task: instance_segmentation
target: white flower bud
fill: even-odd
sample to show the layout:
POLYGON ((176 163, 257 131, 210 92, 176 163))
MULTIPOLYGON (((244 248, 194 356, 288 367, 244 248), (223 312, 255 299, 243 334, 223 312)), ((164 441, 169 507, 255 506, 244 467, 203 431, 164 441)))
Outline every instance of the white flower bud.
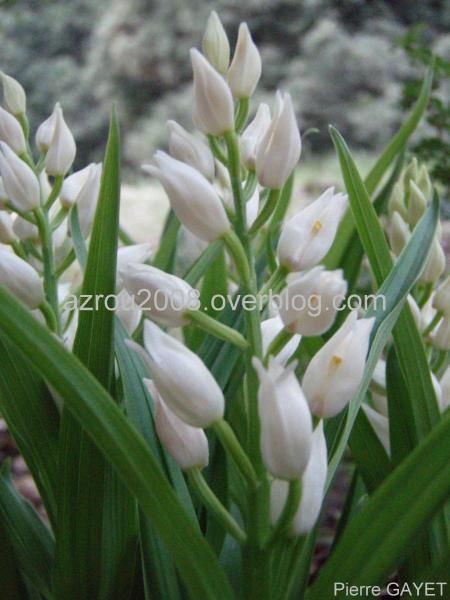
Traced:
POLYGON ((40 239, 38 230, 37 226, 33 224, 19 216, 18 215, 14 221, 13 228, 15 234, 19 240, 23 241, 30 240, 35 242, 40 239))
POLYGON ((317 265, 325 256, 333 243, 339 223, 347 207, 347 195, 339 193, 334 195, 334 188, 330 187, 318 199, 292 217, 283 227, 278 244, 277 254, 281 265, 292 271, 301 271, 309 269, 317 265))
POLYGON ((435 292, 432 299, 432 307, 441 312, 446 316, 450 316, 450 276, 448 276, 439 286, 435 292))
POLYGON ((408 211, 405 204, 405 191, 403 181, 399 179, 394 186, 388 205, 388 214, 391 216, 394 212, 398 212, 405 221, 408 217, 408 211))
POLYGON ((155 406, 155 428, 161 443, 182 470, 187 470, 193 468, 198 468, 202 469, 208 465, 209 459, 209 450, 207 438, 202 428, 193 427, 185 423, 174 413, 170 409, 164 401, 155 386, 152 380, 144 380, 145 383, 152 396, 155 406))
POLYGON ((450 351, 450 317, 444 317, 441 321, 439 325, 436 330, 432 336, 432 340, 433 346, 439 350, 444 351, 450 351))
POLYGON ((134 244, 120 247, 118 250, 117 263, 117 267, 118 271, 126 268, 129 264, 136 263, 142 264, 149 260, 152 254, 152 247, 150 243, 142 243, 140 244, 134 244))
POLYGON ((1 73, 3 87, 4 101, 7 110, 14 115, 20 115, 26 113, 26 95, 24 90, 20 83, 12 77, 5 74, 6 73, 1 73))
POLYGON ((95 214, 100 188, 102 169, 101 163, 96 164, 92 163, 89 167, 88 175, 85 181, 75 199, 75 203, 77 204, 80 227, 82 234, 85 239, 89 236, 95 214))
POLYGON ((17 209, 25 212, 38 207, 40 203, 40 189, 39 182, 31 168, 14 153, 5 142, 0 142, 0 170, 5 191, 12 205, 17 209))
POLYGON ((250 198, 246 203, 246 220, 247 228, 251 227, 255 221, 258 215, 260 203, 260 196, 258 188, 256 188, 253 194, 250 198))
MULTIPOLYGON (((4 187, 3 181, 1 177, 0 178, 0 210, 8 210, 7 204, 8 202, 8 196, 4 187)), ((1 172, 1 167, 0 169, 0 174, 1 172)))
POLYGON ((283 291, 280 298, 280 316, 284 323, 286 329, 291 333, 296 333, 306 336, 315 336, 320 335, 329 329, 334 321, 338 310, 345 298, 347 290, 347 283, 344 279, 342 270, 326 271, 321 265, 307 272, 301 273, 292 273, 287 280, 288 285, 283 291))
POLYGON ((213 10, 208 19, 202 42, 202 49, 205 56, 214 68, 223 75, 225 75, 229 66, 230 56, 230 47, 228 38, 218 14, 213 10))
POLYGON ((256 156, 256 171, 259 183, 263 186, 272 189, 281 189, 298 162, 301 154, 301 139, 290 95, 286 93, 282 96, 278 91, 276 107, 270 125, 258 144, 256 156))
POLYGON ((20 155, 26 152, 26 143, 24 134, 21 126, 16 118, 0 106, 0 140, 6 142, 16 154, 20 155))
POLYGON ((388 456, 390 456, 390 443, 389 420, 386 416, 378 412, 371 407, 367 404, 363 403, 361 407, 370 423, 376 435, 383 446, 388 456))
POLYGON ((56 104, 54 111, 56 114, 53 135, 47 153, 45 160, 45 169, 48 174, 54 176, 64 176, 70 169, 75 158, 76 150, 75 140, 63 117, 63 112, 59 104, 56 104))
POLYGON ((117 305, 116 314, 130 337, 139 325, 142 316, 142 312, 135 302, 132 296, 123 288, 117 295, 117 305))
POLYGON ((46 120, 41 123, 36 132, 35 138, 35 142, 37 147, 41 153, 46 153, 49 148, 54 134, 56 122, 57 114, 55 109, 50 116, 46 120))
MULTIPOLYGON (((299 507, 291 525, 290 534, 294 536, 304 535, 313 529, 319 515, 323 501, 328 468, 327 449, 322 420, 312 434, 312 445, 310 458, 301 479, 301 498, 299 507)), ((271 489, 271 520, 274 525, 281 514, 287 498, 288 488, 288 483, 280 480, 274 480, 271 489)))
POLYGON ((388 405, 387 398, 385 395, 374 393, 372 393, 372 403, 375 408, 377 412, 386 417, 388 417, 388 405))
POLYGON ((191 49, 190 54, 194 77, 193 120, 195 126, 204 133, 218 136, 234 129, 234 108, 232 94, 227 84, 219 73, 214 69, 200 52, 195 49, 191 49))
POLYGON ((242 163, 247 169, 255 171, 256 167, 256 152, 261 139, 265 134, 271 122, 270 110, 267 104, 261 103, 259 106, 255 116, 240 136, 240 150, 242 163))
POLYGON ((231 226, 222 203, 212 184, 192 167, 171 157, 164 152, 158 151, 154 158, 155 165, 143 165, 144 170, 160 180, 169 198, 172 208, 185 227, 202 240, 209 242, 220 238, 229 230, 231 226))
POLYGON ((5 244, 10 244, 14 242, 16 238, 13 228, 13 223, 12 218, 10 214, 2 211, 0 213, 0 243, 5 244))
POLYGON ((210 181, 214 180, 215 168, 214 158, 210 149, 204 142, 188 132, 175 121, 168 121, 169 137, 169 151, 172 157, 189 165, 201 173, 204 177, 210 181))
POLYGON ((417 180, 417 184, 426 199, 427 203, 431 201, 433 192, 433 187, 429 175, 428 171, 425 165, 421 165, 418 173, 417 180))
POLYGON ((446 257, 438 238, 436 236, 432 244, 429 256, 424 269, 419 279, 420 282, 425 283, 436 283, 439 279, 445 270, 446 264, 446 257))
POLYGON ((418 178, 419 170, 417 158, 414 155, 410 162, 406 167, 403 172, 403 181, 406 189, 409 189, 409 185, 411 180, 415 180, 418 178))
POLYGON ((370 336, 375 318, 357 320, 357 311, 352 311, 342 326, 313 357, 305 372, 303 380, 303 388, 313 414, 321 418, 328 418, 337 415, 350 401, 354 395, 363 377, 369 345, 370 336))
POLYGON ((385 393, 386 391, 386 361, 382 359, 379 359, 375 367, 372 377, 373 388, 378 391, 385 393))
POLYGON ((171 410, 186 423, 195 427, 206 428, 222 418, 224 413, 224 396, 215 379, 198 356, 179 341, 164 332, 153 322, 146 320, 144 324, 144 343, 147 353, 138 345, 129 341, 128 345, 141 354, 148 364, 152 378, 156 387, 171 410))
MULTIPOLYGON (((267 319, 261 322, 262 346, 264 355, 265 355, 271 343, 275 338, 284 328, 284 324, 279 315, 272 318, 267 319)), ((280 364, 285 365, 296 350, 301 340, 301 335, 295 334, 276 356, 276 359, 280 364)))
POLYGON ((425 196, 421 190, 415 182, 411 180, 410 183, 410 190, 408 210, 408 223, 413 227, 415 226, 425 212, 427 205, 427 200, 425 196))
POLYGON ((312 420, 308 405, 294 373, 295 362, 285 369, 275 360, 271 357, 267 371, 258 359, 254 358, 252 363, 258 374, 260 383, 258 393, 258 402, 261 427, 261 435, 260 440, 262 457, 266 467, 272 475, 278 478, 290 480, 300 478, 309 460, 312 440, 312 420))
POLYGON ((398 256, 408 242, 411 234, 408 224, 404 221, 402 217, 398 212, 394 212, 391 217, 391 220, 389 230, 389 240, 391 249, 396 256, 398 256))
POLYGON ((189 320, 184 314, 190 309, 198 308, 198 295, 194 289, 182 279, 151 266, 139 264, 129 264, 119 272, 125 289, 131 294, 146 316, 165 326, 172 327, 179 327, 187 325, 189 320))
POLYGON ((234 97, 239 99, 244 98, 248 98, 252 96, 260 78, 262 69, 261 58, 258 50, 252 39, 250 32, 246 23, 241 23, 239 27, 238 37, 234 54, 227 76, 228 83, 234 97))
POLYGON ((43 284, 37 272, 28 263, 5 248, 0 248, 0 286, 4 286, 14 295, 30 309, 38 308, 44 300, 43 284))
POLYGON ((443 413, 449 408, 450 404, 450 366, 448 366, 441 379, 440 384, 442 392, 442 395, 440 407, 441 413, 443 413))
POLYGON ((423 321, 422 320, 422 312, 414 298, 410 293, 407 297, 407 301, 412 314, 412 315, 417 327, 418 327, 420 331, 422 328, 423 321))
POLYGON ((90 172, 96 163, 92 163, 80 170, 75 172, 65 179, 61 189, 60 195, 59 197, 61 205, 65 208, 69 208, 75 204, 77 197, 88 178, 90 172))

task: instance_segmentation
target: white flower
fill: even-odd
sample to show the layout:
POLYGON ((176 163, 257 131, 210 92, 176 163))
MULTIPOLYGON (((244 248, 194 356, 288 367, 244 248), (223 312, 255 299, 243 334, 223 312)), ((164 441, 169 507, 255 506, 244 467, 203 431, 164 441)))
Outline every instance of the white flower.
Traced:
POLYGON ((276 105, 273 117, 269 126, 259 142, 256 154, 256 171, 259 183, 263 186, 272 189, 281 189, 299 160, 301 152, 301 139, 290 95, 278 92, 276 105))
POLYGON ((173 337, 165 333, 153 322, 146 320, 144 324, 144 343, 147 353, 143 351, 141 347, 129 341, 128 345, 141 354, 148 364, 152 378, 156 387, 171 410, 186 423, 196 427, 206 428, 222 418, 224 413, 224 396, 215 379, 198 356, 173 337))
POLYGON ((0 286, 4 286, 30 309, 38 308, 44 302, 44 294, 42 282, 37 272, 26 262, 5 248, 0 248, 0 286))
POLYGON ((432 342, 434 347, 442 351, 450 351, 450 317, 444 317, 435 331, 432 336, 432 342))
MULTIPOLYGON (((279 315, 268 319, 261 322, 261 328, 263 353, 265 355, 271 343, 284 327, 283 323, 279 315)), ((302 337, 296 333, 276 356, 277 361, 284 366, 296 350, 302 337)))
POLYGON ((118 271, 122 270, 132 263, 144 263, 151 258, 152 251, 152 247, 150 243, 142 243, 138 244, 134 244, 120 247, 118 250, 117 263, 117 267, 118 271))
MULTIPOLYGON (((291 535, 297 536, 306 534, 312 530, 318 518, 323 501, 328 468, 327 449, 322 420, 312 434, 312 444, 310 458, 301 479, 301 498, 298 510, 294 517, 290 531, 291 535)), ((288 483, 284 481, 274 480, 271 489, 271 520, 274 525, 281 514, 287 497, 288 483)))
POLYGON ((259 106, 255 116, 240 136, 240 151, 242 164, 248 169, 254 171, 256 168, 256 152, 261 139, 265 134, 271 122, 270 110, 267 104, 261 103, 259 106))
POLYGON ((198 298, 195 294, 195 290, 187 283, 183 279, 167 273, 155 267, 141 264, 129 264, 119 272, 124 286, 146 316, 165 326, 172 327, 180 327, 188 324, 189 320, 186 316, 186 311, 194 308, 198 303, 198 298))
POLYGON ((102 165, 92 163, 89 167, 88 175, 85 182, 82 186, 75 200, 78 208, 78 214, 81 232, 84 238, 88 238, 94 219, 100 189, 102 170, 102 165))
POLYGON ((117 295, 117 307, 116 314, 130 337, 138 326, 141 320, 142 315, 142 311, 136 304, 132 296, 123 288, 117 295))
POLYGON ((390 456, 390 443, 389 420, 387 416, 375 410, 367 404, 363 403, 361 407, 372 427, 379 440, 383 446, 388 456, 390 456))
POLYGON ((155 165, 144 165, 143 169, 160 180, 169 198, 172 208, 182 223, 195 235, 201 239, 208 242, 221 238, 231 227, 221 200, 210 182, 192 167, 171 157, 166 153, 159 151, 154 156, 155 165))
POLYGON ((354 395, 363 377, 369 345, 370 336, 375 318, 357 320, 357 312, 352 311, 342 326, 313 357, 305 372, 302 384, 306 396, 313 414, 321 418, 328 418, 337 415, 350 401, 354 395))
POLYGON ((228 38, 218 14, 213 10, 208 19, 202 42, 202 49, 205 56, 214 68, 224 76, 229 66, 230 56, 230 47, 228 38))
POLYGON ((33 224, 19 216, 17 216, 14 221, 13 228, 15 234, 19 240, 24 241, 28 240, 37 241, 39 240, 39 232, 37 226, 33 224))
POLYGON ((301 271, 309 269, 317 265, 325 256, 333 243, 339 223, 347 207, 347 195, 341 193, 335 194, 333 186, 326 190, 319 198, 291 218, 283 228, 280 237, 277 251, 280 264, 292 271, 301 271))
POLYGON ((262 68, 260 55, 258 50, 252 39, 250 32, 246 23, 241 23, 239 27, 238 37, 234 54, 227 76, 228 83, 234 97, 237 98, 249 98, 254 92, 260 78, 262 68))
POLYGON ((195 49, 191 49, 190 54, 194 77, 193 120, 195 126, 204 133, 218 136, 234 129, 234 108, 232 94, 227 84, 219 73, 214 69, 200 52, 195 49))
POLYGON ((425 283, 436 283, 445 270, 446 262, 445 254, 437 236, 432 243, 431 250, 424 269, 419 279, 420 282, 425 283))
POLYGON ((403 219, 399 212, 396 211, 392 214, 389 229, 389 239, 391 250, 397 257, 408 242, 411 234, 408 224, 403 219))
POLYGON ((54 134, 56 122, 57 113, 54 109, 50 116, 44 121, 41 124, 36 131, 35 140, 36 145, 40 152, 45 153, 47 152, 49 148, 54 134))
POLYGON ((307 272, 291 274, 287 281, 288 285, 281 294, 279 311, 285 327, 289 332, 307 336, 315 336, 320 335, 329 329, 334 322, 338 309, 345 298, 347 290, 347 283, 344 279, 342 270, 326 271, 321 265, 307 272))
POLYGON ((62 110, 59 104, 56 104, 54 111, 56 114, 54 128, 52 138, 45 159, 45 169, 48 174, 54 176, 64 176, 70 169, 76 156, 76 147, 74 138, 64 119, 62 110))
POLYGON ((96 166, 95 163, 92 163, 82 169, 73 173, 64 180, 59 197, 61 205, 66 208, 69 208, 74 205, 80 192, 87 180, 92 169, 96 166))
POLYGON ((2 72, 1 75, 3 87, 4 101, 7 110, 14 115, 18 115, 25 114, 26 110, 26 95, 24 90, 20 83, 12 77, 2 72))
POLYGON ((261 452, 265 466, 274 477, 290 480, 299 478, 305 469, 310 456, 312 437, 312 421, 308 406, 302 390, 293 371, 296 365, 292 363, 288 368, 283 368, 275 359, 271 358, 267 371, 258 359, 254 358, 253 364, 258 374, 260 383, 258 393, 258 402, 261 427, 261 452))
POLYGON ((26 143, 24 134, 21 126, 16 118, 0 106, 0 140, 8 144, 16 154, 20 155, 26 152, 26 143))
POLYGON ((417 184, 412 180, 410 182, 410 189, 408 211, 408 221, 411 226, 414 227, 420 219, 424 213, 426 209, 427 205, 427 200, 424 194, 417 184))
POLYGON ((443 414, 446 411, 450 405, 450 365, 444 373, 440 381, 440 385, 442 392, 440 409, 443 414))
POLYGON ((0 170, 5 191, 12 205, 17 209, 25 212, 38 207, 40 203, 40 189, 39 182, 37 178, 30 167, 15 154, 5 142, 0 142, 0 170))
POLYGON ((450 316, 450 276, 448 276, 439 286, 433 296, 432 303, 433 308, 441 312, 447 316, 450 316))
POLYGON ((169 137, 169 152, 172 157, 189 165, 201 173, 204 177, 210 181, 214 180, 215 169, 214 158, 212 152, 206 144, 190 133, 174 121, 168 121, 169 137))
POLYGON ((260 203, 260 195, 257 187, 254 192, 250 198, 246 203, 246 220, 247 228, 251 227, 255 221, 258 215, 260 203))
POLYGON ((12 218, 10 214, 2 211, 0 213, 0 243, 5 244, 10 244, 16 240, 16 237, 13 228, 13 223, 12 218))
POLYGON ((209 461, 209 451, 208 442, 203 429, 191 426, 182 421, 166 404, 151 380, 144 380, 152 396, 155 406, 155 426, 159 439, 164 447, 182 470, 187 470, 193 468, 203 468, 207 466, 209 461))

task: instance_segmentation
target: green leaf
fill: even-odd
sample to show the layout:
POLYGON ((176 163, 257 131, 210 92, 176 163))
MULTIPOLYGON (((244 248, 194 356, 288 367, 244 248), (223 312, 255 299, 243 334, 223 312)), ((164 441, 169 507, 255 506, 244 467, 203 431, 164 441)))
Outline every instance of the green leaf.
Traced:
POLYGON ((70 229, 71 235, 76 257, 81 268, 84 272, 86 265, 87 257, 87 253, 85 241, 82 234, 79 219, 78 210, 78 206, 75 204, 72 208, 69 215, 70 223, 70 229))
POLYGON ((170 210, 166 220, 158 250, 153 260, 153 266, 170 273, 173 271, 177 244, 177 237, 180 226, 180 222, 173 211, 170 210))
POLYGON ((327 562, 307 596, 308 600, 320 600, 333 596, 334 581, 345 581, 352 585, 374 585, 384 583, 396 567, 406 556, 411 543, 417 535, 450 496, 450 471, 448 467, 448 458, 450 451, 450 411, 404 462, 390 475, 349 524, 335 550, 327 562), (399 493, 405 489, 409 493, 399 493))
MULTIPOLYGON (((92 596, 102 598, 127 598, 134 574, 137 551, 137 515, 135 502, 92 441, 71 413, 64 407, 60 438, 60 462, 61 492, 58 515, 55 586, 58 595, 66 600, 92 596)), ((108 308, 106 297, 115 293, 116 265, 118 241, 120 193, 120 155, 118 126, 114 113, 111 120, 100 189, 81 293, 92 298, 87 310, 80 311, 73 351, 104 387, 111 388, 114 363, 114 312, 108 308)))
POLYGON ((199 257, 189 268, 183 276, 183 279, 192 286, 196 286, 199 281, 211 265, 215 261, 222 251, 223 247, 223 243, 220 239, 208 245, 208 246, 199 257))
POLYGON ((139 435, 106 391, 76 357, 72 355, 13 298, 7 291, 0 289, 0 330, 29 358, 33 360, 35 366, 56 390, 64 396, 66 407, 77 419, 121 477, 137 500, 170 553, 191 596, 208 600, 230 600, 233 596, 228 582, 213 553, 175 495, 143 438, 139 435))
POLYGON ((30 600, 26 588, 19 571, 18 564, 15 557, 13 549, 9 541, 9 537, 0 520, 0 579, 2 587, 2 600, 30 600))
POLYGON ((33 507, 18 494, 10 478, 8 466, 4 465, 0 471, 0 521, 2 529, 7 533, 9 543, 12 548, 20 570, 40 593, 47 598, 52 598, 51 589, 51 572, 54 556, 54 541, 48 529, 37 514, 33 507))
POLYGON ((0 335, 0 353, 1 357, 0 380, 0 412, 5 419, 19 449, 36 483, 51 522, 55 524, 56 514, 56 498, 59 487, 58 470, 58 453, 59 415, 53 400, 45 383, 26 358, 5 336, 0 335))

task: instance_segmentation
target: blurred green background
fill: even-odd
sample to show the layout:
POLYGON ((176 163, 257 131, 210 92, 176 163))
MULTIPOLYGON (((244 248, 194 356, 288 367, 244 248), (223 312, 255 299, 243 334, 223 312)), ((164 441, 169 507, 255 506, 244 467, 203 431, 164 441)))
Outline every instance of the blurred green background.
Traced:
MULTIPOLYGON (((166 138, 165 121, 171 117, 190 127, 191 72, 188 51, 192 45, 199 46, 208 14, 213 9, 217 10, 233 43, 239 21, 247 21, 263 56, 263 75, 257 99, 270 100, 275 87, 287 88, 291 91, 302 129, 317 128, 319 132, 308 137, 305 153, 323 154, 332 151, 326 125, 333 122, 354 147, 370 153, 383 145, 401 121, 406 85, 425 72, 421 60, 412 60, 400 45, 400 40, 411 27, 424 24, 420 34, 421 43, 445 57, 450 55, 450 1, 393 0, 389 1, 329 0, 250 0, 205 2, 198 0, 91 0, 50 1, 10 0, 0 3, 0 68, 20 80, 28 93, 31 121, 34 129, 50 113, 55 102, 61 101, 68 122, 76 135, 78 146, 78 166, 101 157, 111 103, 116 102, 122 124, 125 163, 129 178, 166 138)), ((448 103, 448 90, 442 85, 440 92, 448 103)))

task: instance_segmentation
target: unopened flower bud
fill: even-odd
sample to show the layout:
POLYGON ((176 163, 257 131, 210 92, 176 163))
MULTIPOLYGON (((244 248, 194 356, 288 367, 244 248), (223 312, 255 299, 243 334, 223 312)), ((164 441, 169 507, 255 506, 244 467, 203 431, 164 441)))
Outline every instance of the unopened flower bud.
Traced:
POLYGON ((38 207, 40 203, 40 189, 39 182, 31 168, 14 153, 5 142, 0 142, 0 170, 5 191, 12 205, 17 209, 25 212, 38 207))
POLYGON ((244 98, 248 98, 252 96, 260 78, 262 68, 260 55, 258 50, 252 39, 250 32, 246 23, 241 23, 239 27, 238 37, 234 54, 227 76, 228 83, 234 97, 239 99, 244 98))
POLYGON ((334 188, 330 187, 318 199, 292 217, 283 227, 280 237, 277 251, 280 264, 291 271, 301 271, 309 269, 317 265, 325 256, 333 243, 339 223, 347 207, 347 195, 339 193, 334 195, 334 188))
POLYGON ((144 324, 144 343, 147 353, 143 351, 140 346, 129 341, 128 345, 141 354, 148 365, 153 380, 157 389, 170 409, 181 419, 186 423, 195 427, 206 428, 222 418, 224 413, 224 396, 218 384, 210 372, 198 356, 179 341, 164 332, 153 322, 146 320, 144 324))
POLYGON ((16 238, 13 228, 13 223, 12 218, 10 214, 2 211, 0 213, 0 243, 5 244, 10 244, 14 242, 16 238))
POLYGON ((21 126, 16 118, 0 106, 0 140, 8 144, 16 154, 20 155, 26 152, 26 143, 24 134, 21 126))
MULTIPOLYGON (((313 529, 319 515, 323 501, 328 468, 327 446, 323 430, 322 420, 317 426, 312 435, 312 442, 310 458, 301 479, 301 498, 299 507, 291 525, 289 533, 294 536, 305 535, 313 529)), ((271 492, 271 520, 274 525, 282 512, 287 498, 288 488, 288 483, 280 480, 275 480, 272 485, 271 492)))
POLYGON ((30 309, 38 308, 44 300, 43 284, 37 272, 28 263, 5 248, 0 248, 0 285, 5 287, 30 309))
MULTIPOLYGON (((0 210, 6 210, 8 209, 7 205, 8 201, 8 196, 4 187, 3 181, 1 177, 0 178, 0 210)), ((1 167, 0 169, 0 174, 1 172, 1 167)))
POLYGON ((394 212, 391 217, 391 220, 389 230, 389 240, 391 249, 397 257, 408 242, 411 234, 408 224, 404 221, 402 217, 398 212, 394 212))
POLYGON ((71 132, 64 119, 62 109, 58 103, 53 111, 56 113, 53 135, 47 153, 45 160, 45 169, 48 174, 54 176, 64 176, 70 169, 75 158, 76 150, 75 141, 71 132))
POLYGON ((254 358, 253 363, 259 377, 258 403, 261 426, 261 451, 264 464, 271 474, 277 478, 290 480, 300 478, 308 462, 310 456, 312 439, 312 419, 305 397, 293 371, 297 364, 293 363, 285 369, 275 360, 271 357, 267 371, 258 359, 254 358))
POLYGON ((118 250, 117 261, 117 268, 119 272, 124 269, 130 264, 142 264, 148 261, 152 254, 152 247, 150 243, 142 243, 138 244, 134 244, 120 247, 118 250))
POLYGON ((260 195, 257 187, 248 201, 247 201, 245 206, 246 210, 246 218, 247 228, 250 228, 252 226, 258 215, 260 203, 260 195))
POLYGON ((39 241, 39 232, 37 226, 33 224, 19 216, 17 216, 14 222, 13 227, 14 232, 18 239, 22 241, 30 240, 33 241, 39 241))
POLYGON ((405 204, 405 191, 403 181, 399 179, 396 183, 393 188, 392 194, 391 194, 388 205, 388 215, 393 215, 396 211, 405 221, 408 217, 408 211, 405 204))
POLYGON ((354 395, 363 377, 369 345, 370 336, 375 319, 373 318, 357 320, 357 311, 352 311, 342 326, 313 357, 305 372, 302 384, 307 399, 313 414, 322 418, 328 418, 337 415, 350 401, 354 395))
POLYGON ((90 172, 95 163, 92 163, 82 169, 73 173, 64 180, 59 197, 61 205, 65 208, 69 208, 75 204, 77 197, 88 178, 90 172))
POLYGON ((256 156, 256 171, 259 183, 263 186, 272 189, 281 189, 298 162, 301 154, 301 139, 290 95, 278 92, 276 107, 270 125, 258 144, 256 156))
POLYGON ((343 277, 343 270, 326 271, 321 265, 307 272, 301 273, 293 273, 288 277, 287 286, 283 291, 280 298, 280 316, 284 323, 286 329, 291 333, 296 333, 306 336, 315 336, 320 335, 329 329, 334 321, 338 310, 345 298, 347 290, 347 284, 343 277))
POLYGON ((419 172, 419 168, 417 159, 414 155, 409 163, 406 167, 403 172, 403 181, 406 189, 409 189, 409 185, 411 180, 417 180, 419 172))
POLYGON ((41 153, 46 153, 49 148, 54 134, 56 122, 57 114, 55 109, 50 116, 46 120, 41 123, 36 132, 35 141, 37 147, 41 153))
POLYGON ((441 404, 440 407, 441 413, 443 413, 449 408, 450 404, 450 366, 448 366, 441 379, 440 384, 442 392, 441 404))
POLYGON ((259 143, 269 127, 271 121, 270 110, 267 104, 261 102, 254 118, 245 129, 240 137, 240 148, 242 164, 248 169, 254 171, 256 168, 256 154, 259 143))
POLYGON ((214 157, 209 147, 202 141, 187 131, 174 121, 168 121, 169 137, 169 152, 172 157, 189 165, 201 173, 204 177, 210 181, 214 180, 215 168, 214 157))
POLYGON ((4 103, 8 111, 17 116, 26 113, 26 95, 24 90, 20 83, 12 77, 3 73, 1 73, 3 87, 4 103))
POLYGON ((161 443, 182 470, 187 470, 193 468, 203 468, 207 466, 209 461, 209 450, 208 443, 204 430, 187 424, 183 421, 174 413, 170 409, 164 401, 155 386, 152 380, 144 380, 151 394, 155 404, 155 428, 161 443))
POLYGON ((172 327, 179 327, 187 325, 189 320, 185 315, 187 310, 198 308, 198 296, 190 285, 180 278, 148 265, 136 264, 128 264, 120 273, 125 289, 131 294, 146 316, 165 326, 172 327))
POLYGON ((450 275, 439 285, 433 296, 432 302, 432 306, 437 310, 441 312, 446 316, 450 316, 450 275))
POLYGON ((376 435, 383 446, 388 456, 390 456, 390 442, 389 423, 389 419, 385 415, 378 412, 371 407, 367 404, 363 403, 361 407, 370 423, 376 435))
POLYGON ((439 350, 444 351, 450 351, 450 317, 444 317, 441 321, 435 332, 432 337, 433 346, 439 350))
MULTIPOLYGON (((267 351, 271 343, 275 338, 284 328, 283 320, 278 316, 264 320, 261 323, 262 345, 264 355, 267 351)), ((276 356, 276 359, 280 364, 285 365, 296 350, 301 340, 301 335, 295 334, 276 356)))
POLYGON ((204 133, 218 136, 234 129, 234 111, 233 98, 230 89, 225 81, 219 73, 214 69, 200 52, 192 48, 190 53, 194 79, 193 120, 195 126, 204 133))
POLYGON ((213 10, 208 19, 202 42, 202 49, 205 56, 214 68, 223 75, 225 75, 229 66, 230 56, 230 47, 228 38, 218 14, 213 10))
POLYGON ((130 337, 137 328, 141 320, 142 312, 135 302, 133 297, 123 288, 117 295, 117 308, 115 312, 130 337))
POLYGON ((432 244, 429 256, 424 269, 419 279, 420 282, 425 283, 436 283, 439 279, 445 270, 446 262, 445 254, 438 238, 436 236, 432 244))
POLYGON ((202 175, 192 167, 171 157, 163 152, 159 151, 155 154, 154 161, 155 165, 144 165, 144 170, 160 180, 169 198, 172 208, 185 227, 202 240, 209 242, 220 238, 229 230, 231 226, 222 203, 212 184, 202 175))
POLYGON ((427 202, 431 201, 433 191, 433 187, 430 179, 428 171, 425 165, 421 165, 418 172, 417 181, 417 185, 422 192, 427 202))
POLYGON ((77 204, 80 227, 82 234, 85 239, 89 236, 95 214, 100 187, 102 171, 102 167, 101 163, 96 164, 92 163, 89 167, 87 178, 79 191, 75 199, 75 203, 77 204))
POLYGON ((419 330, 421 330, 423 322, 422 319, 422 314, 421 310, 413 296, 410 293, 407 297, 407 301, 413 317, 415 323, 419 330))
POLYGON ((415 182, 411 180, 410 183, 410 190, 408 210, 408 223, 413 227, 415 226, 425 212, 427 205, 427 200, 425 196, 421 190, 415 182))

